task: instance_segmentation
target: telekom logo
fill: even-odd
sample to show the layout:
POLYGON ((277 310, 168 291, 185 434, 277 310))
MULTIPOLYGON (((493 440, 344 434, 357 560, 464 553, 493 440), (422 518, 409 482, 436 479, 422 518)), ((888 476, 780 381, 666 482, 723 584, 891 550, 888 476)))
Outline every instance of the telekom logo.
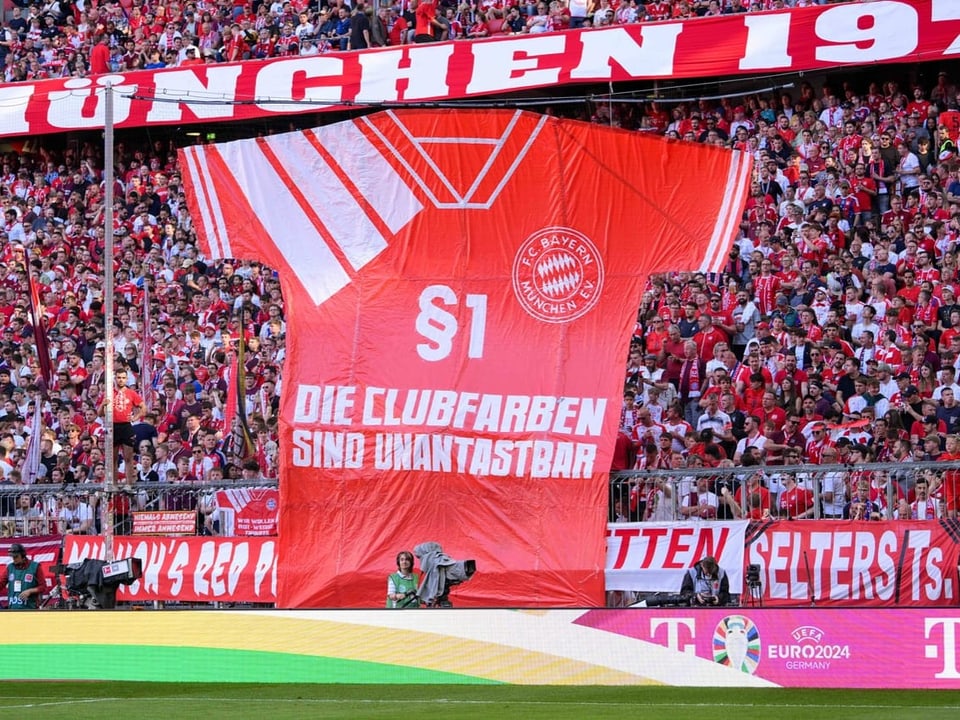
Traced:
POLYGON ((937 628, 943 628, 940 632, 940 644, 925 644, 925 657, 930 659, 943 658, 943 670, 933 676, 937 679, 960 680, 960 670, 957 665, 957 627, 960 623, 960 618, 951 617, 947 618, 925 618, 925 640, 936 639, 937 628))
POLYGON ((696 644, 684 642, 687 638, 692 641, 696 640, 696 629, 695 620, 691 618, 666 618, 650 618, 650 635, 652 639, 656 637, 658 629, 662 626, 666 626, 666 647, 672 650, 689 654, 696 655, 696 644), (680 635, 688 635, 682 640, 680 635), (687 633, 682 633, 680 629, 684 629, 687 633))

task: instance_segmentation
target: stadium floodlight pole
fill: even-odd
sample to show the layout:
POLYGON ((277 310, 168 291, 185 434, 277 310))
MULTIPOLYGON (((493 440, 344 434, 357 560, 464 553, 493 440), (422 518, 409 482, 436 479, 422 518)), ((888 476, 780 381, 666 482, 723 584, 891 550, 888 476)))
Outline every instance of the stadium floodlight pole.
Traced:
POLYGON ((104 451, 105 459, 104 496, 106 501, 101 509, 104 538, 104 559, 108 562, 113 561, 114 514, 113 509, 116 476, 115 472, 116 454, 114 435, 115 362, 113 335, 114 313, 114 230, 113 226, 114 180, 114 92, 111 81, 104 85, 104 214, 105 242, 103 266, 104 270, 104 287, 105 379, 105 416, 104 451))

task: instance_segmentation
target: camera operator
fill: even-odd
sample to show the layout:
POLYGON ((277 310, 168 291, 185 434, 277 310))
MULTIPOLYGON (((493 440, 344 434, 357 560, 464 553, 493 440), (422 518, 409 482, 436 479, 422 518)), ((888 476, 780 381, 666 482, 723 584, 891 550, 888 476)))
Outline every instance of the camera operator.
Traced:
POLYGON ((416 594, 420 583, 419 575, 413 572, 414 560, 413 554, 408 551, 401 551, 396 558, 397 572, 392 573, 388 576, 386 609, 406 609, 419 607, 419 599, 416 594))
POLYGON ((729 582, 725 571, 720 569, 716 559, 711 556, 707 556, 697 563, 685 573, 680 590, 680 595, 683 600, 693 606, 713 606, 726 605, 729 601, 729 582))

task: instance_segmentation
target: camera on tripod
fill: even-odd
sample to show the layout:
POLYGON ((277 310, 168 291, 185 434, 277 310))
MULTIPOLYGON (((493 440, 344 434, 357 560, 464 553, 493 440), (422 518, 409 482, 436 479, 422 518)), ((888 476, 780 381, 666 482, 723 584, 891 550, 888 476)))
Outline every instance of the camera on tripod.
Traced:
POLYGON ((66 591, 76 598, 78 606, 90 609, 113 609, 116 605, 116 593, 121 585, 129 585, 142 577, 142 561, 138 558, 128 558, 108 563, 98 559, 86 559, 78 563, 67 565, 58 564, 51 569, 56 573, 64 575, 66 591))
POLYGON ((762 607, 762 590, 761 567, 759 564, 750 564, 747 568, 745 576, 746 588, 746 592, 741 598, 741 605, 757 606, 762 607))
POLYGON ((435 542, 427 542, 415 546, 413 554, 419 559, 422 577, 417 593, 424 607, 453 607, 448 597, 451 587, 467 582, 475 573, 477 568, 475 560, 458 561, 444 553, 440 544, 435 542))

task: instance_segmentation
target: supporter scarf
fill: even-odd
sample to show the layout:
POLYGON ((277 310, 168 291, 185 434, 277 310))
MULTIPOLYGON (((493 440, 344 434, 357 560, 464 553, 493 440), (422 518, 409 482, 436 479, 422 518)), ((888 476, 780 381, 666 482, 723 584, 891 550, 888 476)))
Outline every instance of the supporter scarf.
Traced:
POLYGON ((700 381, 699 360, 686 360, 681 375, 681 386, 680 384, 681 395, 687 397, 691 393, 700 393, 700 381))

